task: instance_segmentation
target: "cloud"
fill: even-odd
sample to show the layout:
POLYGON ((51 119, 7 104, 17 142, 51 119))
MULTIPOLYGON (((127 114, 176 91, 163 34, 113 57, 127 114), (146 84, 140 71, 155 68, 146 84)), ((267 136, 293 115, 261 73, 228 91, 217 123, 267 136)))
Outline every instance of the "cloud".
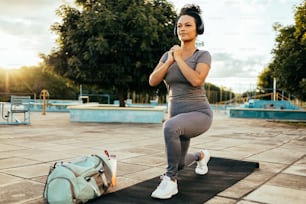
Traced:
POLYGON ((220 52, 221 53, 216 53, 212 55, 212 68, 210 74, 212 78, 216 77, 217 78, 238 77, 255 77, 255 79, 258 75, 259 71, 263 69, 265 65, 264 62, 264 56, 258 56, 260 55, 255 56, 242 58, 238 58, 228 53, 224 53, 220 52))
POLYGON ((48 53, 55 43, 55 34, 51 33, 50 26, 55 22, 59 20, 54 11, 64 2, 59 0, 52 1, 48 0, 0 0, 1 7, 0 8, 0 62, 0 66, 7 67, 19 67, 25 65, 33 65, 40 61, 37 53, 48 53))
POLYGON ((5 0, 1 0, 0 15, 1 28, 2 32, 6 32, 12 34, 25 34, 29 33, 30 34, 37 33, 47 30, 44 28, 49 28, 52 22, 56 22, 57 18, 55 13, 55 9, 58 8, 61 3, 59 1, 41 0, 11 0, 7 1, 5 0))
POLYGON ((37 55, 39 51, 40 52, 48 51, 54 42, 54 38, 49 36, 55 35, 51 32, 50 27, 54 22, 58 21, 58 17, 56 16, 55 11, 62 3, 61 1, 39 0, 0 0, 1 4, 0 11, 0 37, 4 40, 0 44, 0 49, 9 49, 13 46, 28 50, 31 49, 37 50, 37 55))
POLYGON ((0 27, 1 32, 9 34, 14 36, 39 34, 40 33, 45 30, 44 28, 45 26, 43 22, 38 21, 28 18, 16 18, 0 17, 0 19, 1 29, 0 27))
POLYGON ((61 3, 61 1, 55 0, 0 0, 1 5, 0 10, 0 14, 4 16, 12 16, 10 17, 17 16, 39 16, 44 17, 47 15, 39 15, 44 13, 44 12, 54 8, 61 3))

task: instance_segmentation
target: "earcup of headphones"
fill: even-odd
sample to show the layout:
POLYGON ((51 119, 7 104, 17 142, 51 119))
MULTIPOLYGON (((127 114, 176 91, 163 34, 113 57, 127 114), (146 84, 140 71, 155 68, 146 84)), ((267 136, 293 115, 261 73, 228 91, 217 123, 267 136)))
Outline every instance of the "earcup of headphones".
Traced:
POLYGON ((174 30, 174 36, 178 36, 177 31, 177 27, 175 23, 174 30))
POLYGON ((197 34, 201 35, 202 34, 204 33, 204 24, 202 23, 201 25, 197 27, 197 34))

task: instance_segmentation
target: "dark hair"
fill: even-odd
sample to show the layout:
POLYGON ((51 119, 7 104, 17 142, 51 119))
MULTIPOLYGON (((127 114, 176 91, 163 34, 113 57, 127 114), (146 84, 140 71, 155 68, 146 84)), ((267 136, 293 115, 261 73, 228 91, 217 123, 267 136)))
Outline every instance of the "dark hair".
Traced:
POLYGON ((181 8, 180 12, 179 17, 183 15, 189 15, 189 13, 198 13, 196 14, 200 15, 202 11, 201 10, 199 6, 197 5, 191 4, 187 4, 181 8))
MULTIPOLYGON (((204 24, 202 19, 200 15, 202 11, 198 5, 190 4, 186 4, 186 5, 182 7, 179 14, 179 18, 184 15, 188 15, 194 18, 196 23, 197 33, 198 34, 203 34, 204 32, 204 24)), ((176 32, 176 25, 174 31, 175 35, 177 35, 176 32)))

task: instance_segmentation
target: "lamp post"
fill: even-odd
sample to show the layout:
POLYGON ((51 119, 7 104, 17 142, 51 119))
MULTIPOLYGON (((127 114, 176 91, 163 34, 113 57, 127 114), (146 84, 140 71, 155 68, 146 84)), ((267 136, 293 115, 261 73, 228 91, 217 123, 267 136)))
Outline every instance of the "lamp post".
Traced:
POLYGON ((274 76, 273 81, 273 99, 275 102, 276 98, 276 79, 274 76))

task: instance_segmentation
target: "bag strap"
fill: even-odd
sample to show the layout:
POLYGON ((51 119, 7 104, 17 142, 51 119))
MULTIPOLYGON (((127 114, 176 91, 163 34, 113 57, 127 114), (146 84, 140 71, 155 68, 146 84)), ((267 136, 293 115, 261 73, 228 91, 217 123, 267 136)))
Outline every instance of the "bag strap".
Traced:
POLYGON ((103 171, 102 174, 100 171, 100 175, 102 179, 103 183, 103 190, 106 191, 108 189, 109 185, 105 175, 103 171))
MULTIPOLYGON (((106 161, 109 160, 109 157, 105 158, 107 157, 103 157, 103 155, 99 156, 101 155, 95 155, 97 154, 93 155, 91 155, 97 157, 102 163, 103 167, 105 163, 105 165, 110 169, 111 169, 111 166, 109 162, 106 161)), ((111 172, 112 174, 112 171, 111 172)))
POLYGON ((103 190, 106 190, 107 189, 109 185, 106 177, 104 171, 104 166, 103 164, 105 163, 103 159, 98 155, 94 154, 96 155, 91 155, 97 157, 100 161, 102 164, 103 169, 101 170, 99 170, 99 172, 101 176, 101 178, 103 182, 103 190))
POLYGON ((96 157, 99 159, 100 162, 94 167, 97 168, 100 164, 101 162, 102 166, 102 168, 104 163, 105 163, 103 159, 99 156, 96 154, 92 154, 94 155, 90 155, 96 157))

